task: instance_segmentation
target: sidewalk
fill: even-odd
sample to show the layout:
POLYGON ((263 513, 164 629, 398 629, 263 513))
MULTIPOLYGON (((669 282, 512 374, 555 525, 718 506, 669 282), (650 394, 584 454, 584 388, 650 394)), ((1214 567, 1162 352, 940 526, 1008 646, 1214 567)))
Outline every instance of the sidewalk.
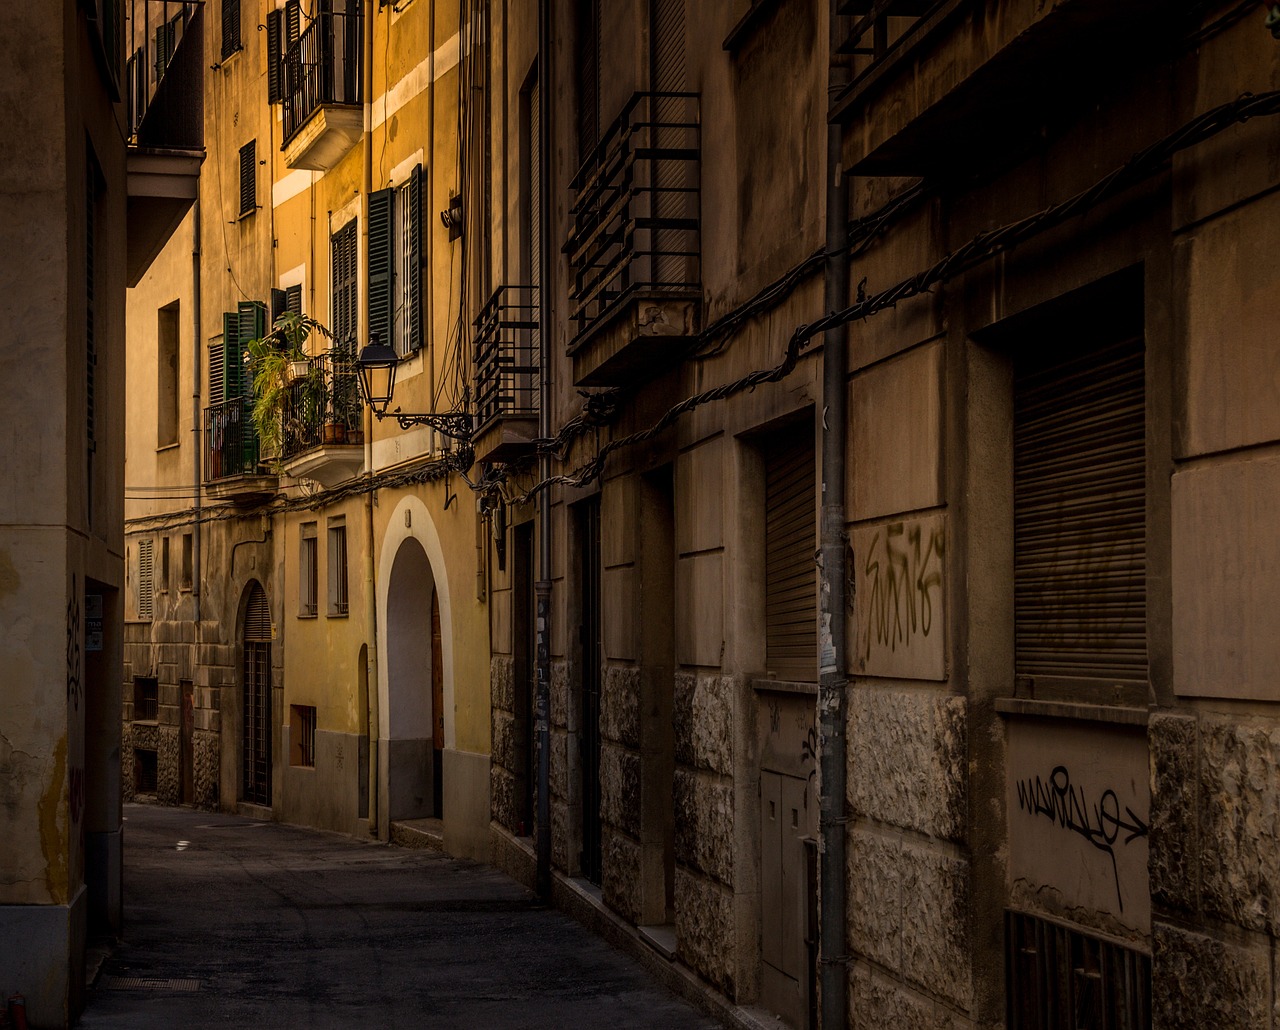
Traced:
POLYGON ((716 1025, 656 983, 633 961, 496 870, 424 850, 408 850, 275 824, 187 810, 128 804, 125 811, 125 942, 102 964, 80 1025, 88 1030, 201 1030, 206 1027, 323 1028, 439 1027, 444 1028, 710 1028, 716 1025))

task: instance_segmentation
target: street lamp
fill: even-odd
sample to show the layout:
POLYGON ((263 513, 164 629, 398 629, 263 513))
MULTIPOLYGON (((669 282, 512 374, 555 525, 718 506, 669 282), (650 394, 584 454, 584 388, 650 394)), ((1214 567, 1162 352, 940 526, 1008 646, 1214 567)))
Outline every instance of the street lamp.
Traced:
POLYGON ((443 435, 459 441, 470 441, 472 434, 472 416, 466 412, 436 413, 404 413, 398 408, 387 411, 393 395, 399 358, 392 348, 382 343, 380 334, 374 334, 369 343, 361 350, 356 362, 358 368, 360 387, 364 400, 379 421, 390 415, 404 431, 415 426, 429 426, 443 435))

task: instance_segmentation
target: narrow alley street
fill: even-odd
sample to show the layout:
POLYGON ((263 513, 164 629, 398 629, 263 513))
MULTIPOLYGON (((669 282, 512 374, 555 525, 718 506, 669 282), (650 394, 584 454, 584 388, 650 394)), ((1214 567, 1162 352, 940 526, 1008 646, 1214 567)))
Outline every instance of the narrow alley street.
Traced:
POLYGON ((650 980, 633 962, 496 870, 424 850, 407 850, 294 827, 184 809, 129 804, 125 810, 125 939, 99 971, 80 1025, 88 1030, 246 1026, 264 1028, 484 1028, 513 1027, 707 1028, 717 1025, 650 980))

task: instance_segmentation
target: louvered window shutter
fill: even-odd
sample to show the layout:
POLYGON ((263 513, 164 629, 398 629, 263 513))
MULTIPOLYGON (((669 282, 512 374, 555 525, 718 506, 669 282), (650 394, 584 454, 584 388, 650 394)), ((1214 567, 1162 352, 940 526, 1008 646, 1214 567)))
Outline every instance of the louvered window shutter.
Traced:
POLYGON ((139 620, 149 620, 153 619, 154 584, 153 543, 152 539, 143 539, 138 541, 138 593, 137 612, 139 620))
POLYGON ((257 208, 256 195, 256 171, 257 167, 256 150, 256 140, 251 140, 239 150, 239 167, 240 171, 239 188, 240 202, 239 215, 245 215, 253 212, 257 208))
POLYGON ((225 343, 217 343, 208 345, 208 395, 210 404, 221 404, 226 398, 225 387, 225 343))
POLYGON ((268 103, 273 104, 279 102, 283 97, 282 74, 282 50, 283 12, 277 9, 268 11, 266 24, 267 44, 267 61, 268 103))
POLYGON ((810 682, 817 678, 817 581, 814 555, 816 548, 816 461, 809 426, 787 434, 765 450, 765 522, 766 662, 768 671, 779 679, 810 682))
POLYGON ((246 609, 244 629, 244 640, 251 642, 270 642, 272 638, 272 622, 268 600, 264 591, 260 585, 255 583, 251 591, 246 609))
POLYGON ((584 162, 594 149, 599 139, 600 17, 601 0, 578 0, 576 32, 578 107, 578 125, 579 161, 584 162))
POLYGON ((1138 336, 1087 352, 1022 363, 1015 380, 1014 481, 1015 668, 1018 676, 1034 680, 1059 679, 1145 683, 1148 677, 1145 596, 1145 411, 1143 338, 1138 336))
POLYGON ((300 22, 301 18, 301 5, 300 0, 288 0, 284 9, 285 15, 286 49, 290 47, 300 38, 301 32, 300 22))
POLYGON ((272 288, 270 292, 271 314, 271 324, 273 327, 278 319, 287 309, 287 294, 285 290, 281 289, 272 288))
POLYGON ((405 321, 407 332, 406 348, 409 353, 417 352, 422 346, 422 327, 421 294, 423 259, 422 205, 423 183, 423 167, 419 165, 414 168, 409 181, 408 197, 410 210, 408 219, 409 237, 408 245, 409 251, 407 264, 408 280, 406 291, 406 301, 408 308, 405 321))
POLYGON ((383 345, 393 346, 393 296, 394 241, 392 227, 394 189, 371 192, 369 197, 368 266, 368 291, 369 313, 368 320, 370 340, 376 335, 380 337, 383 345))
POLYGON ((239 325, 237 313, 223 313, 223 359, 222 363, 223 377, 223 388, 222 401, 228 401, 242 397, 243 384, 246 377, 239 337, 239 325))
POLYGON ((285 310, 300 316, 303 312, 302 305, 302 287, 300 283, 286 288, 285 310))
POLYGON ((241 48, 240 29, 240 0, 222 0, 222 6, 221 10, 222 20, 221 58, 225 60, 241 48))
POLYGON ((266 308, 261 302, 253 301, 240 301, 237 308, 238 334, 240 343, 242 348, 250 339, 259 339, 266 334, 266 308))

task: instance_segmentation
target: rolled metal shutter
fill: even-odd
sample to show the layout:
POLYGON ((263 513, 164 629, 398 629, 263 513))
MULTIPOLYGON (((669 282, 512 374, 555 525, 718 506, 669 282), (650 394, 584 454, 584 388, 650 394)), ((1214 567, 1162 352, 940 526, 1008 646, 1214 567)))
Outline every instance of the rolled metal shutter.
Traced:
POLYGON ((1148 678, 1145 599, 1145 412, 1143 339, 1139 336, 1026 368, 1016 376, 1014 434, 1015 578, 1015 664, 1018 677, 1141 682, 1148 678))
POLYGON ((807 424, 803 431, 791 433, 765 450, 765 581, 766 663, 769 673, 782 680, 815 681, 817 677, 817 580, 814 556, 816 548, 816 467, 811 432, 807 424))

